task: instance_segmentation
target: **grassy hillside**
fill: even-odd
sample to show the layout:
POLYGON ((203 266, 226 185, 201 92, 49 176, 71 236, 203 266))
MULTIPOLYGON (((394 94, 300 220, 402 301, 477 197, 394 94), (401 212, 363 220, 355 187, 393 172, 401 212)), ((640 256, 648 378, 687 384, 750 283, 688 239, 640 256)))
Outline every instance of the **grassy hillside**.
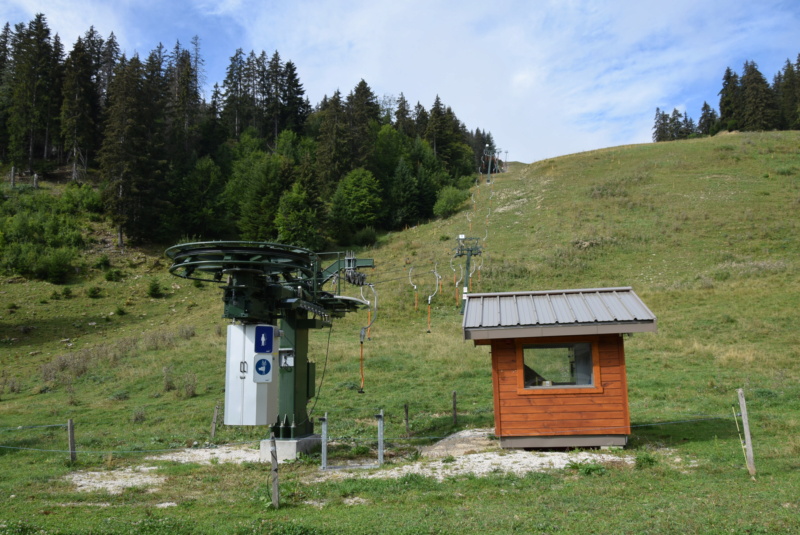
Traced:
MULTIPOLYGON (((800 342, 796 325, 800 281, 800 132, 719 135, 715 138, 604 149, 525 165, 515 164, 492 185, 480 184, 460 214, 382 237, 376 246, 358 254, 375 259, 376 269, 368 272, 379 299, 378 318, 365 345, 365 394, 359 394, 359 330, 367 321, 366 312, 337 322, 331 331, 312 332, 311 349, 320 390, 313 414, 330 413, 333 436, 375 437, 373 414, 381 407, 387 412, 387 437, 404 436, 403 404, 409 404, 413 436, 442 436, 454 430, 449 413, 452 391, 458 391, 460 427, 493 425, 489 351, 463 341, 451 265, 457 234, 479 237, 485 249, 473 279, 473 292, 632 286, 658 317, 659 333, 637 335, 626 342, 631 417, 636 427, 626 454, 649 460, 638 469, 611 467, 600 477, 576 477, 573 471, 523 477, 462 478, 441 483, 414 476, 391 482, 366 480, 309 483, 317 469, 312 460, 285 469, 282 510, 268 509, 268 470, 261 466, 156 464, 168 480, 153 494, 137 488, 118 495, 78 493, 62 476, 78 469, 108 469, 141 463, 142 452, 207 443, 212 412, 223 397, 225 343, 220 290, 170 276, 160 250, 116 252, 100 223, 86 222, 96 239, 79 277, 65 286, 7 277, 0 287, 0 491, 0 533, 143 532, 386 533, 520 532, 563 533, 721 532, 790 533, 800 529, 800 342), (758 477, 753 482, 747 473, 731 409, 737 388, 745 388, 752 422, 758 477), (80 459, 71 465, 62 451, 67 447, 64 428, 17 428, 61 424, 74 418, 80 459), (434 289, 434 267, 443 278, 442 288, 431 300, 430 334, 426 301, 434 289), (344 506, 344 499, 357 496, 370 502, 366 507, 344 506), (418 287, 418 311, 409 275, 418 287), (156 509, 163 502, 177 502, 178 507, 156 509)), ((221 428, 215 443, 242 442, 263 438, 264 429, 221 428)), ((397 441, 393 462, 412 456, 406 441, 397 441)), ((354 457, 365 450, 357 447, 339 454, 354 457)))

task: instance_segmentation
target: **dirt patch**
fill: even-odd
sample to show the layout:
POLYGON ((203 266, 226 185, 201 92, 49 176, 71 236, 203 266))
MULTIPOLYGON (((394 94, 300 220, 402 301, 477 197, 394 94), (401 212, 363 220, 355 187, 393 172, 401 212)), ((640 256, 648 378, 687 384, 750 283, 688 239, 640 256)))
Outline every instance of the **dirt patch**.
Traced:
MULTIPOLYGON (((103 471, 81 471, 70 474, 66 477, 76 486, 78 491, 91 492, 104 490, 111 494, 120 494, 127 488, 136 487, 156 487, 165 481, 164 477, 149 473, 158 467, 152 466, 138 466, 140 467, 127 468, 119 470, 103 471)), ((149 488, 148 491, 153 492, 158 488, 149 488)))
POLYGON ((212 464, 212 462, 227 463, 260 462, 260 450, 251 448, 247 446, 222 446, 211 448, 190 448, 156 456, 148 457, 149 460, 172 461, 183 463, 212 464))
MULTIPOLYGON (((369 471, 357 468, 334 470, 319 473, 312 479, 319 480, 359 477, 366 478, 399 478, 409 474, 417 474, 442 480, 449 477, 470 474, 482 476, 494 473, 508 473, 523 475, 529 472, 562 469, 571 463, 633 464, 633 458, 602 452, 556 452, 513 450, 502 450, 497 441, 490 438, 491 429, 472 429, 459 432, 421 450, 422 457, 420 461, 400 466, 369 471)), ((166 478, 149 473, 157 468, 152 465, 109 471, 77 472, 67 476, 80 491, 94 491, 105 490, 112 494, 117 494, 130 487, 145 487, 154 492, 166 478)), ((214 448, 192 448, 146 458, 152 461, 169 461, 198 464, 260 462, 259 450, 241 446, 223 446, 214 448)), ((162 507, 170 507, 173 503, 169 502, 162 507)))
MULTIPOLYGON (((165 477, 155 475, 150 472, 158 468, 155 466, 139 466, 115 470, 103 471, 80 471, 68 475, 66 479, 74 483, 78 491, 88 492, 101 491, 105 490, 111 494, 118 494, 131 487, 148 488, 148 492, 153 492, 165 481, 165 477)), ((164 460, 185 463, 210 464, 214 462, 226 463, 260 462, 259 450, 240 446, 224 446, 215 448, 192 448, 146 458, 146 460, 164 460)), ((176 505, 169 502, 165 504, 159 504, 159 507, 170 507, 176 505)))
POLYGON ((440 458, 450 456, 461 456, 470 453, 482 452, 486 450, 495 449, 499 449, 499 445, 498 441, 489 439, 489 435, 493 431, 489 429, 470 429, 461 431, 443 439, 433 445, 421 448, 421 455, 426 458, 440 458))

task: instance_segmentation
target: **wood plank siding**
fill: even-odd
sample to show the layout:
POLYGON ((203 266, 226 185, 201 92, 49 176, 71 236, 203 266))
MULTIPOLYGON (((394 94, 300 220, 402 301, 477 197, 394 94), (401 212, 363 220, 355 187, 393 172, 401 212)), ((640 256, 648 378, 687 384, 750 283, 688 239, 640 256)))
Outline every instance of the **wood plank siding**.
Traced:
POLYGON ((619 334, 591 336, 559 337, 560 342, 576 343, 589 342, 595 345, 600 363, 595 375, 593 388, 552 389, 523 389, 520 376, 522 349, 525 344, 547 343, 546 339, 539 338, 523 339, 491 339, 496 435, 500 437, 548 436, 563 435, 630 435, 630 427, 623 341, 619 334))

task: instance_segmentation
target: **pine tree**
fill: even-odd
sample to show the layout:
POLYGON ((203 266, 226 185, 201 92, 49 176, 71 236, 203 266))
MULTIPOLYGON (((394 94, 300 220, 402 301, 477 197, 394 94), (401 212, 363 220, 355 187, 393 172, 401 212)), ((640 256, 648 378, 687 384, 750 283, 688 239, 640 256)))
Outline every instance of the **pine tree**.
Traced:
POLYGON ((277 242, 307 248, 313 250, 322 248, 324 241, 319 231, 320 226, 317 214, 309 204, 308 195, 301 183, 296 182, 291 189, 281 196, 275 220, 275 224, 278 232, 277 242))
POLYGON ((367 83, 362 79, 348 96, 345 102, 345 117, 348 125, 347 130, 350 157, 353 167, 362 167, 366 165, 375 140, 380 119, 380 108, 377 98, 367 83))
POLYGON ((340 93, 337 89, 331 98, 324 100, 324 104, 316 113, 319 117, 319 133, 317 137, 316 156, 316 168, 323 198, 328 198, 333 194, 340 179, 351 169, 348 145, 347 126, 344 109, 340 93))
POLYGON ((10 24, 6 22, 0 34, 0 161, 6 160, 8 151, 9 135, 8 126, 10 102, 10 86, 13 74, 11 59, 11 50, 13 35, 10 24))
POLYGON ((412 168, 405 158, 401 158, 396 169, 392 183, 393 189, 391 193, 391 198, 393 203, 392 218, 394 228, 401 228, 407 225, 414 225, 420 220, 420 209, 419 204, 420 192, 417 180, 412 168))
POLYGON ((437 95, 433 104, 428 114, 427 126, 424 134, 424 138, 431 146, 435 155, 439 156, 439 148, 445 144, 444 138, 446 134, 446 126, 445 109, 438 95, 437 95))
POLYGON ((72 167, 71 178, 75 182, 79 177, 79 170, 85 171, 88 166, 90 154, 94 147, 96 136, 95 114, 98 107, 97 100, 98 95, 93 76, 93 69, 92 58, 84 44, 83 39, 79 37, 76 42, 65 63, 65 74, 63 88, 63 98, 61 108, 61 135, 72 167))
POLYGON ((168 124, 169 152, 175 161, 186 161, 194 150, 197 134, 197 125, 199 118, 201 104, 195 65, 197 61, 188 50, 183 49, 178 42, 167 60, 165 83, 168 88, 168 96, 165 104, 168 111, 168 124))
POLYGON ((705 100, 701 110, 701 114, 697 128, 698 132, 703 135, 714 135, 718 128, 718 124, 719 120, 716 112, 705 100))
POLYGON ((295 64, 291 61, 287 61, 284 66, 283 73, 283 92, 282 128, 287 128, 299 134, 303 133, 304 125, 311 111, 311 107, 309 102, 305 95, 305 91, 297 73, 295 64))
POLYGON ((146 170, 146 161, 148 157, 147 142, 147 130, 142 113, 143 105, 144 67, 137 56, 133 56, 129 62, 124 55, 118 61, 109 89, 107 118, 103 143, 100 155, 101 169, 107 183, 104 194, 107 209, 113 222, 117 225, 119 248, 124 245, 123 235, 139 234, 135 230, 139 209, 139 204, 137 183, 141 181, 146 170))
POLYGON ((414 130, 410 137, 424 137, 428 127, 429 115, 426 109, 418 101, 415 106, 413 114, 414 126, 414 130))
POLYGON ((778 127, 781 129, 794 129, 800 127, 800 116, 797 111, 800 111, 800 77, 791 61, 787 59, 785 64, 783 70, 775 75, 772 87, 777 105, 778 121, 778 127))
POLYGON ((109 90, 114 74, 117 63, 120 59, 120 49, 113 31, 102 45, 101 50, 100 61, 97 67, 97 84, 101 111, 108 107, 108 96, 109 90))
POLYGON ((279 54, 276 50, 270 59, 266 67, 263 85, 265 101, 264 112, 268 129, 269 137, 272 141, 273 146, 277 145, 278 136, 282 128, 284 109, 284 104, 283 100, 286 93, 285 87, 286 83, 284 67, 279 54))
POLYGON ((380 184, 372 173, 360 167, 348 173, 339 183, 331 202, 331 223, 336 239, 342 243, 347 243, 354 232, 374 224, 381 213, 382 195, 380 184))
POLYGON ((746 60, 741 79, 741 94, 742 98, 741 119, 741 129, 747 131, 761 131, 775 128, 777 120, 775 97, 767 81, 754 62, 746 60))
POLYGON ((228 127, 228 135, 238 139, 246 123, 247 116, 246 112, 247 96, 245 82, 245 59, 243 51, 240 47, 230 59, 230 63, 226 71, 226 76, 223 82, 223 105, 221 113, 222 122, 228 127))
POLYGON ((729 131, 739 129, 741 110, 741 89, 738 75, 728 67, 725 72, 723 78, 723 84, 719 94, 720 98, 719 105, 720 122, 723 128, 725 128, 729 131))
POLYGON ((407 136, 414 136, 414 124, 411 115, 411 111, 407 100, 402 92, 398 98, 394 115, 394 128, 401 134, 407 136))
POLYGON ((681 139, 682 131, 683 120, 683 116, 677 108, 674 108, 669 118, 669 140, 676 140, 681 139))
POLYGON ((32 174, 36 149, 46 150, 48 118, 47 113, 50 109, 50 103, 55 96, 51 94, 53 87, 53 48, 48 25, 43 14, 37 14, 27 27, 18 26, 12 49, 13 74, 10 86, 10 109, 8 126, 10 135, 10 154, 13 164, 26 164, 28 172, 32 174))

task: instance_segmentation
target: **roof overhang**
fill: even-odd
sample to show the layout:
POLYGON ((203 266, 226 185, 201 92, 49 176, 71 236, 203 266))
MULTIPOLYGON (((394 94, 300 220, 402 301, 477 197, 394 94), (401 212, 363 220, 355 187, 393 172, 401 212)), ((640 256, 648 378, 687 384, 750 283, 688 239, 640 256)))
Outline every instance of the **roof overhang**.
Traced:
POLYGON ((518 338, 529 338, 657 332, 657 319, 630 287, 614 288, 542 291, 538 292, 514 292, 471 294, 466 295, 463 325, 464 337, 468 340, 484 340, 518 338))

